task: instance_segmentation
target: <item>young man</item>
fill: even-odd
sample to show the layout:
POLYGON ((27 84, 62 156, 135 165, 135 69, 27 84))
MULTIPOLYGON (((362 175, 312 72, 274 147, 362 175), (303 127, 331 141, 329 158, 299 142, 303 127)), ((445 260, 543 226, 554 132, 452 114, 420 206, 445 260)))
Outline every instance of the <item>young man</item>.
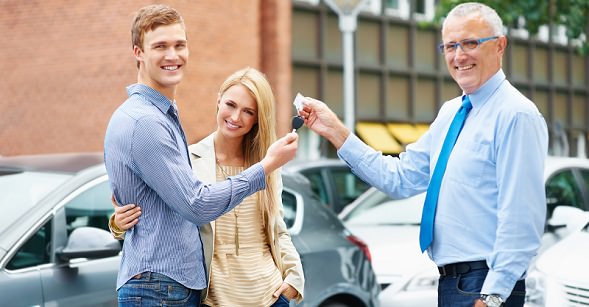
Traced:
POLYGON ((185 306, 199 306, 200 290, 206 287, 206 279, 202 246, 197 226, 212 221, 238 205, 245 197, 265 188, 266 176, 294 157, 297 147, 297 133, 290 133, 272 144, 263 160, 239 174, 217 184, 206 185, 193 177, 184 133, 179 121, 175 100, 177 86, 182 79, 189 55, 184 22, 178 12, 166 5, 150 5, 139 10, 132 26, 133 52, 138 64, 138 83, 127 87, 129 97, 114 113, 108 126, 105 138, 105 161, 114 197, 119 204, 134 203, 141 204, 142 218, 135 227, 126 233, 117 285, 120 306, 130 305, 140 302, 145 305, 178 304, 185 306))
POLYGON ((546 123, 534 104, 508 82, 501 68, 501 59, 507 45, 501 20, 493 9, 478 3, 465 3, 454 8, 447 17, 442 28, 443 43, 440 48, 444 55, 450 74, 463 91, 463 96, 447 101, 426 133, 397 158, 382 155, 366 145, 350 132, 324 103, 307 97, 302 114, 309 128, 328 139, 338 150, 338 155, 364 180, 395 198, 406 197, 428 190, 423 211, 420 238, 421 247, 438 266, 441 274, 438 291, 438 306, 523 306, 525 293, 525 273, 541 242, 546 212, 543 172, 548 143, 546 123))

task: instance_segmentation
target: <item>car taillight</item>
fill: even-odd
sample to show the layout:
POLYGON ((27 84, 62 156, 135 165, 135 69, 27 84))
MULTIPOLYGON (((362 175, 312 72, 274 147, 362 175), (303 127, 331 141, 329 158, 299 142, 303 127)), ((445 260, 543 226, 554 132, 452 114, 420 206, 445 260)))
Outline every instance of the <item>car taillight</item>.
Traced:
POLYGON ((364 241, 357 237, 351 234, 348 234, 346 238, 351 242, 360 248, 365 255, 369 262, 371 262, 371 256, 370 251, 367 244, 364 241))

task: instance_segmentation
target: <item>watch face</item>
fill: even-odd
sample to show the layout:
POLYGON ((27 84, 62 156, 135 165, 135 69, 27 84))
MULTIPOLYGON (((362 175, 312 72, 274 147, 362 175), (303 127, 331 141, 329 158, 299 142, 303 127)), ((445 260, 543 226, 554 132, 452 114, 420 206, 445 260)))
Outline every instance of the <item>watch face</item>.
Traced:
POLYGON ((500 307, 502 303, 502 301, 500 297, 496 295, 487 295, 486 297, 485 295, 484 301, 488 307, 500 307))

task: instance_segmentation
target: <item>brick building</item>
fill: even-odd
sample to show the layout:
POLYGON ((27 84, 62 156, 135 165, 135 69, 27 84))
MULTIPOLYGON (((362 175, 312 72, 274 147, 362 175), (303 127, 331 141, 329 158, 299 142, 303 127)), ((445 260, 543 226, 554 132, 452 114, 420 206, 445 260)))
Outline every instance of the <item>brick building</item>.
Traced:
MULTIPOLYGON (((105 128, 112 113, 126 98, 125 86, 136 82, 137 72, 131 46, 130 29, 134 13, 140 7, 155 2, 138 0, 126 1, 67 1, 63 0, 37 1, 1 0, 0 5, 0 36, 4 47, 0 53, 0 68, 3 74, 0 86, 0 155, 7 155, 102 150, 105 128)), ((233 71, 248 66, 259 69, 267 74, 277 96, 279 123, 287 123, 290 115, 291 87, 290 27, 291 1, 258 0, 232 1, 230 6, 214 0, 188 1, 162 1, 175 8, 183 15, 187 28, 190 52, 190 58, 184 80, 180 85, 177 99, 182 121, 189 143, 193 143, 214 130, 217 91, 222 81, 233 71)), ((281 124, 278 131, 286 132, 288 124, 281 124)))
MULTIPOLYGON (((138 8, 155 1, 93 1, 73 2, 62 0, 28 1, 0 0, 0 36, 4 44, 0 55, 0 68, 3 74, 0 84, 0 155, 102 150, 104 132, 111 114, 126 97, 125 86, 136 82, 136 71, 130 43, 130 28, 133 14, 138 8)), ((191 55, 184 80, 179 87, 178 103, 189 143, 195 142, 215 129, 214 112, 218 87, 229 73, 246 66, 256 67, 267 74, 277 96, 279 134, 288 131, 293 110, 291 102, 295 92, 322 99, 343 119, 342 44, 337 15, 320 0, 250 0, 212 1, 166 0, 162 2, 177 8, 186 20, 191 55)), ((397 154, 422 134, 436 115, 441 103, 462 93, 450 76, 436 47, 441 40, 439 27, 421 26, 419 21, 432 20, 437 0, 370 0, 359 16, 355 39, 355 132, 374 148, 390 154, 397 154)), ((503 60, 503 68, 509 79, 519 90, 534 101, 546 119, 550 131, 551 155, 587 155, 589 139, 589 56, 577 54, 573 41, 566 40, 564 27, 553 27, 552 32, 547 25, 536 37, 531 37, 522 29, 509 29, 507 50, 503 60)), ((307 129, 300 129, 299 157, 312 159, 321 156, 335 156, 333 146, 307 129)))

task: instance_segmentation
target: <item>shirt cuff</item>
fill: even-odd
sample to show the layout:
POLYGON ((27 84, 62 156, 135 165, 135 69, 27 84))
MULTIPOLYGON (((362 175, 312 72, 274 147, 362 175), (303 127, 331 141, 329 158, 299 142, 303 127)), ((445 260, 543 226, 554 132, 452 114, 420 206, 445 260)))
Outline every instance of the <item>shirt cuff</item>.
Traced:
POLYGON ((258 162, 245 170, 241 173, 246 179, 250 184, 250 188, 254 191, 258 191, 262 190, 266 188, 266 180, 264 170, 260 162, 258 162))
POLYGON ((489 270, 484 282, 483 286, 481 290, 481 294, 494 294, 499 295, 504 303, 510 295, 514 287, 517 280, 512 279, 512 277, 508 275, 489 270))
POLYGON ((361 160, 365 153, 367 149, 367 145, 360 140, 355 134, 351 133, 349 135, 340 148, 337 152, 338 156, 345 162, 347 163, 350 168, 353 168, 352 165, 359 165, 356 160, 361 160))

